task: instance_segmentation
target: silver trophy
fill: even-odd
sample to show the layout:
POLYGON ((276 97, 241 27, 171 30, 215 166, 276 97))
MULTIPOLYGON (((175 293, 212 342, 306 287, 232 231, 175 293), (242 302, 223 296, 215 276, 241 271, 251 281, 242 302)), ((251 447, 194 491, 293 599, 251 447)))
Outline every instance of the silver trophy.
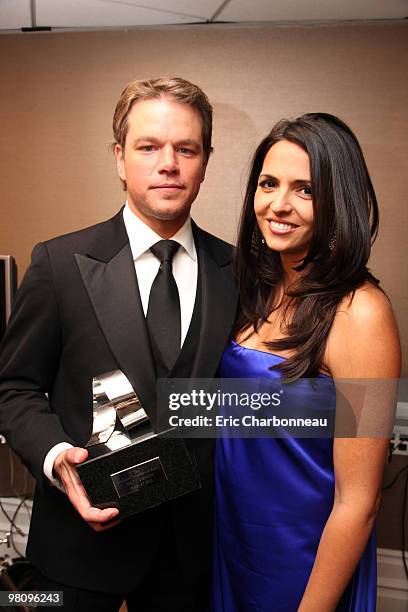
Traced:
POLYGON ((128 379, 119 369, 93 378, 93 430, 86 447, 89 453, 88 460, 76 467, 92 504, 97 507, 118 507, 122 517, 137 513, 198 489, 201 485, 194 460, 182 439, 171 436, 171 431, 155 434, 150 420, 128 379))

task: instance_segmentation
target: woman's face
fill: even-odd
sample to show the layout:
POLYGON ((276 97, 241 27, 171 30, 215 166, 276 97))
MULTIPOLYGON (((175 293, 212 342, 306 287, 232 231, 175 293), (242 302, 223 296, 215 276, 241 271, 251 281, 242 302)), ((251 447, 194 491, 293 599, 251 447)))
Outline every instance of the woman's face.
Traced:
POLYGON ((268 247, 284 255, 295 256, 300 259, 306 255, 312 236, 313 212, 310 165, 308 154, 300 147, 286 139, 273 145, 269 150, 265 158, 254 199, 254 209, 260 229, 268 247))

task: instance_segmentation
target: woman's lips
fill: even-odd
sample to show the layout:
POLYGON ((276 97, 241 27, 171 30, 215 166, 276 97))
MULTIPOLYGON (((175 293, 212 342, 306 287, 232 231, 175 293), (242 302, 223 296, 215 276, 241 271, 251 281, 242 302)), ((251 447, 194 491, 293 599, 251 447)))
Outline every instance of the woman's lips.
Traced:
POLYGON ((281 222, 279 222, 272 220, 268 220, 267 222, 269 227, 272 234, 279 235, 284 235, 292 233, 298 226, 293 224, 281 222))

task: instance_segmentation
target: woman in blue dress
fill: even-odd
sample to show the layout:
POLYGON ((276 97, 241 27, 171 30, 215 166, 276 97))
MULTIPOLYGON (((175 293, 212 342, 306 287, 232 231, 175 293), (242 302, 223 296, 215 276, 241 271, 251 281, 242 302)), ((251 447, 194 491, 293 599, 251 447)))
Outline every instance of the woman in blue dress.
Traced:
MULTIPOLYGON (((220 377, 260 379, 279 386, 306 378, 325 379, 323 404, 330 408, 336 405, 335 385, 341 379, 397 379, 400 373, 400 350, 397 328, 389 301, 366 266, 378 225, 378 209, 375 194, 360 147, 352 131, 333 115, 317 113, 278 122, 257 148, 252 163, 238 239, 236 265, 241 301, 234 335, 222 358, 220 377)), ((374 525, 388 443, 386 427, 380 424, 373 436, 363 432, 355 422, 355 437, 334 437, 218 438, 216 449, 216 509, 212 609, 216 612, 373 612, 376 607, 376 547, 374 525)), ((313 400, 313 384, 306 389, 300 385, 299 401, 313 400)), ((383 424, 391 419, 392 400, 383 402, 383 424)))

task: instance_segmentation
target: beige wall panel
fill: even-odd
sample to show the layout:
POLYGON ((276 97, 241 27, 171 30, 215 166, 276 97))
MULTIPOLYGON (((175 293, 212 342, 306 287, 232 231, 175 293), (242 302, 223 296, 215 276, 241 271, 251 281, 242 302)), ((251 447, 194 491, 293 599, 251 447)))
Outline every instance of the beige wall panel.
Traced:
MULTIPOLYGON (((226 240, 234 240, 250 156, 256 144, 278 118, 293 117, 309 111, 323 111, 339 115, 354 129, 363 147, 379 199, 381 214, 380 233, 370 265, 391 297, 398 318, 405 357, 404 376, 408 375, 408 292, 406 252, 408 229, 407 181, 408 171, 408 87, 407 70, 408 48, 407 23, 302 27, 240 27, 206 26, 119 31, 0 36, 1 91, 0 98, 0 173, 1 195, 0 252, 13 254, 17 259, 20 279, 27 265, 33 243, 86 226, 113 215, 124 199, 108 147, 111 137, 111 119, 115 103, 125 83, 131 79, 173 73, 196 82, 207 92, 215 108, 214 154, 210 162, 206 180, 193 210, 197 222, 226 240)), ((388 517, 381 522, 381 545, 397 546, 396 524, 388 517), (395 525, 391 532, 386 525, 395 525)))
POLYGON ((2 73, 0 153, 1 204, 0 252, 15 254, 21 275, 28 264, 31 247, 38 241, 94 223, 115 213, 124 199, 108 146, 111 138, 111 116, 121 88, 129 79, 162 74, 177 74, 200 84, 215 105, 214 153, 199 197, 193 208, 196 221, 227 240, 234 241, 248 165, 254 146, 276 120, 314 110, 338 114, 354 129, 363 146, 380 202, 381 229, 370 264, 391 296, 399 321, 406 356, 408 344, 408 291, 405 240, 408 229, 406 178, 408 171, 408 80, 405 75, 408 52, 407 23, 395 24, 292 27, 234 27, 210 26, 55 34, 7 35, 0 37, 2 73))

